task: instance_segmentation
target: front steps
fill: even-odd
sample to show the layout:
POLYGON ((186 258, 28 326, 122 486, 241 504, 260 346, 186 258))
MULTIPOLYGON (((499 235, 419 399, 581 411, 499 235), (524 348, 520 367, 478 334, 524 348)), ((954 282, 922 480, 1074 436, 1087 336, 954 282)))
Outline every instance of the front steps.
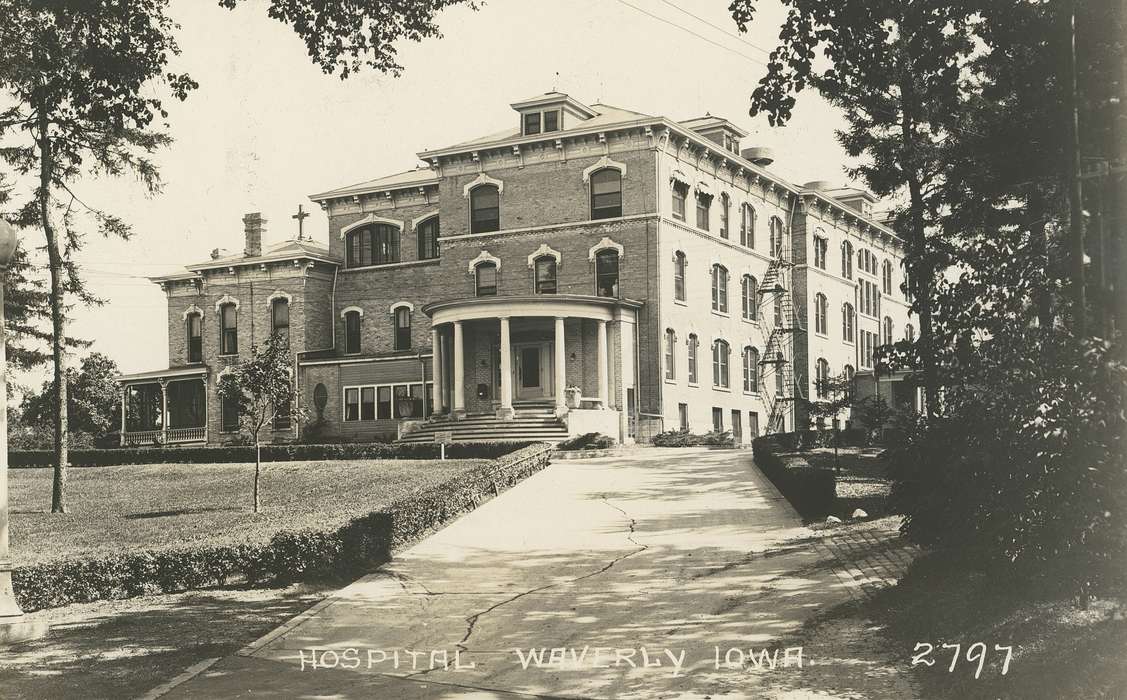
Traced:
POLYGON ((555 415, 553 405, 514 403, 514 419, 502 420, 491 414, 474 414, 457 421, 444 417, 427 422, 414 431, 404 436, 400 441, 406 443, 422 443, 433 442, 435 433, 441 431, 450 431, 455 442, 506 441, 528 441, 559 442, 569 437, 567 428, 555 415))

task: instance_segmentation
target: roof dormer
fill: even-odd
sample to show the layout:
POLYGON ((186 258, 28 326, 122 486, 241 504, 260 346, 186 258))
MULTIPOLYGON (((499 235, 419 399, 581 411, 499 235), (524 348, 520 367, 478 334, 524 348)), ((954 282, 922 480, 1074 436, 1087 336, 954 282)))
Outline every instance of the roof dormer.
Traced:
POLYGON ((522 136, 527 136, 558 131, 573 127, 579 123, 597 115, 592 109, 563 93, 557 92, 549 92, 535 97, 513 103, 511 107, 520 114, 520 132, 522 136))
POLYGON ((706 114, 705 116, 679 122, 682 126, 698 133, 721 146, 726 150, 735 154, 740 154, 740 139, 749 134, 726 119, 706 114))

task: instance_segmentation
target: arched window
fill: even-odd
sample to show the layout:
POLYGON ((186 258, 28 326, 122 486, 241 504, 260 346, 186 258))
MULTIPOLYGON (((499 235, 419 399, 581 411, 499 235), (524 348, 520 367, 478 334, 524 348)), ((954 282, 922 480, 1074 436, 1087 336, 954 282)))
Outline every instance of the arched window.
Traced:
POLYGON ((884 260, 882 263, 882 286, 884 294, 892 294, 892 265, 890 261, 884 260))
POLYGON ((843 369, 843 374, 846 384, 847 397, 852 398, 854 391, 854 381, 855 371, 853 366, 846 364, 843 369))
POLYGON ((758 392, 758 375, 759 353, 753 346, 745 346, 743 353, 743 391, 750 393, 758 392))
POLYGON ((744 275, 741 282, 742 314, 742 318, 746 320, 753 321, 757 320, 757 283, 755 278, 750 275, 744 275))
POLYGON ((399 228, 388 224, 376 224, 353 230, 347 234, 346 263, 348 267, 359 267, 400 262, 399 228))
POLYGON ((686 217, 686 200, 688 193, 688 185, 679 181, 674 181, 671 188, 672 194, 672 214, 674 218, 681 221, 685 221, 686 217))
POLYGON ((813 240, 814 250, 814 266, 820 269, 825 270, 827 266, 827 261, 828 241, 825 237, 819 236, 815 236, 813 240))
POLYGON ((234 355, 238 353, 237 312, 237 306, 233 303, 227 303, 220 306, 220 354, 225 355, 234 355))
POLYGON ((418 259, 431 259, 439 257, 439 245, 440 221, 438 216, 434 216, 419 224, 416 230, 418 250, 418 259))
POLYGON ((712 196, 703 192, 697 192, 696 197, 696 227, 702 230, 709 230, 710 226, 710 208, 712 200, 712 196))
POLYGON ((351 310, 346 312, 344 316, 345 324, 345 350, 346 354, 359 354, 361 351, 361 312, 357 310, 351 310))
POLYGON ((786 396, 786 384, 784 374, 782 368, 785 362, 782 352, 776 352, 774 363, 775 369, 776 398, 786 396))
POLYGON ((784 253, 784 229, 782 220, 776 216, 770 218, 770 256, 774 258, 782 257, 784 253))
POLYGON ((471 220, 471 233, 477 233, 490 232, 499 230, 499 190, 496 185, 484 184, 474 187, 470 192, 471 220))
POLYGON ((728 388, 730 384, 729 379, 729 361, 730 349, 728 343, 723 340, 716 340, 713 345, 713 382, 714 386, 722 388, 728 388))
POLYGON ((818 293, 815 297, 815 332, 823 335, 827 334, 827 314, 828 304, 827 299, 824 294, 818 293))
POLYGON ((891 318, 886 316, 883 320, 883 336, 882 341, 884 345, 889 345, 893 343, 893 323, 891 318))
POLYGON ((816 363, 815 389, 817 398, 826 398, 828 394, 829 367, 827 361, 823 358, 819 358, 816 363))
POLYGON ((749 204, 744 203, 742 207, 741 216, 740 244, 750 248, 755 248, 755 235, 756 213, 753 207, 749 204))
POLYGON ((553 294, 557 293, 557 262, 555 258, 551 256, 546 255, 538 258, 534 261, 535 275, 535 292, 538 294, 553 294))
POLYGON ((674 275, 673 273, 675 300, 686 301, 686 296, 685 278, 686 272, 686 255, 681 251, 676 251, 674 255, 674 275))
POLYGON ((493 296, 497 294, 497 265, 492 262, 484 262, 479 264, 475 268, 475 293, 477 297, 489 296, 493 296))
POLYGON ((842 256, 841 259, 841 273, 844 278, 849 279, 853 279, 853 249, 852 244, 848 241, 843 241, 841 249, 842 256))
POLYGON ((698 354, 699 342, 698 337, 695 333, 689 335, 687 344, 688 350, 687 354, 688 358, 688 380, 689 384, 698 384, 698 354))
POLYGON ((775 293, 773 301, 773 309, 774 323, 775 327, 783 327, 783 316, 782 295, 775 293))
POLYGON ((724 239, 729 239, 730 198, 727 193, 721 193, 720 204, 720 219, 719 236, 724 239))
POLYGON ((854 343, 854 335, 855 311, 851 304, 847 303, 842 306, 842 339, 846 342, 854 343))
POLYGON ((913 324, 907 323, 909 324, 905 324, 905 339, 910 342, 913 342, 915 339, 915 330, 913 324))
POLYGON ((411 330, 411 311, 409 307, 401 306, 395 309, 393 314, 394 320, 394 349, 398 351, 410 349, 412 345, 411 330))
POLYGON ((714 264, 712 268, 711 282, 712 292, 712 310, 722 313, 728 313, 728 270, 719 264, 714 264))
POLYGON ((619 253, 613 249, 603 249, 595 255, 596 287, 597 296, 615 298, 619 297, 619 253))
POLYGON ((186 319, 187 353, 187 363, 199 363, 203 361, 202 354, 202 314, 198 313, 190 313, 186 319))
POLYGON ((278 337, 284 338, 288 344, 290 336, 290 324, 289 303, 287 299, 283 298, 275 298, 271 303, 271 324, 272 334, 278 337))
POLYGON ((675 350, 676 336, 673 329, 667 328, 665 332, 665 379, 670 380, 675 380, 675 350))
POLYGON ((614 168, 604 168, 592 174, 590 179, 591 219, 601 219, 618 217, 622 216, 622 203, 621 172, 614 168))

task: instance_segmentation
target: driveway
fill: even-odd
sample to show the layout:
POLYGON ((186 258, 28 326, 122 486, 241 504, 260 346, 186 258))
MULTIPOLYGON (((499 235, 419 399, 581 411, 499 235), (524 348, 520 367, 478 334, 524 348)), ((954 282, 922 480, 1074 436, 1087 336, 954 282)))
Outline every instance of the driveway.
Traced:
POLYGON ((817 659, 800 653, 799 629, 815 612, 851 598, 848 584, 833 573, 825 549, 812 546, 798 516, 753 465, 749 451, 639 448, 608 458, 557 462, 402 554, 378 572, 364 577, 257 642, 163 693, 168 698, 286 697, 313 698, 592 697, 596 698, 723 697, 811 697, 806 691, 788 690, 817 659))

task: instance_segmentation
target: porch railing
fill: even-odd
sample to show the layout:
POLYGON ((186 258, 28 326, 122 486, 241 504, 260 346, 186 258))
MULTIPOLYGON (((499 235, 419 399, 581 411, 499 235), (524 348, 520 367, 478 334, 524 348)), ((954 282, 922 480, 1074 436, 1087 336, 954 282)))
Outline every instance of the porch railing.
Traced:
POLYGON ((178 428, 172 428, 165 431, 160 430, 128 431, 122 434, 122 445, 127 447, 152 445, 157 444, 175 444, 193 442, 205 442, 207 437, 207 427, 202 427, 178 428))

